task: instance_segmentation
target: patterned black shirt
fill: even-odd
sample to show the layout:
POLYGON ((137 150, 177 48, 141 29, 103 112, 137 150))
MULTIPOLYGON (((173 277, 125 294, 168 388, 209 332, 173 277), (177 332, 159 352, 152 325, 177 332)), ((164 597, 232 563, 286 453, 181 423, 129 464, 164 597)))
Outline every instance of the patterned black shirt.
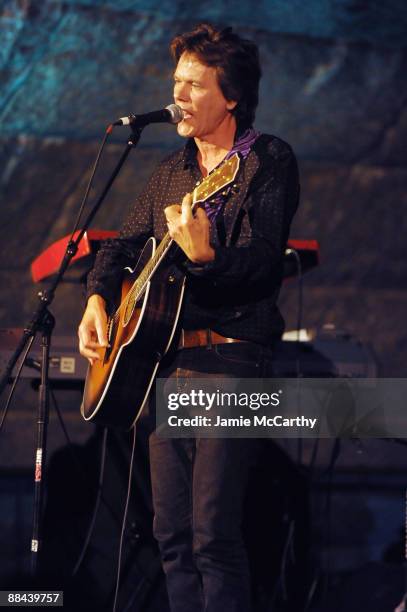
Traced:
MULTIPOLYGON (((276 304, 282 278, 283 258, 292 219, 298 205, 299 185, 297 162, 290 146, 277 137, 263 134, 256 141, 246 159, 241 162, 235 185, 221 212, 211 226, 210 240, 215 252, 215 260, 205 265, 196 265, 183 258, 178 265, 185 272, 187 279, 185 298, 180 324, 186 329, 210 328, 223 335, 268 345, 280 338, 284 329, 284 322, 276 304)), ((117 239, 106 241, 98 253, 94 268, 89 274, 87 295, 100 294, 111 304, 120 290, 121 270, 127 265, 134 264, 146 239, 153 234, 160 241, 167 232, 164 208, 181 201, 186 192, 191 192, 202 177, 198 164, 195 141, 190 139, 184 148, 164 159, 153 173, 144 190, 136 200, 133 209, 124 223, 117 239)))

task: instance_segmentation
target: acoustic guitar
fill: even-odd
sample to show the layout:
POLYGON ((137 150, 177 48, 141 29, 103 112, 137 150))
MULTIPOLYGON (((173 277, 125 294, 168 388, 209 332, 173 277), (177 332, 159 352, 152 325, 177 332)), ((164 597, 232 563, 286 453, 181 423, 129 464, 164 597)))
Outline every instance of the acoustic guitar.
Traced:
MULTIPOLYGON (((154 237, 148 239, 134 268, 125 268, 117 307, 107 321, 108 346, 98 349, 100 359, 88 367, 81 409, 81 413, 85 420, 111 427, 129 429, 135 424, 145 404, 161 359, 168 351, 174 338, 182 304, 185 287, 185 275, 172 263, 168 261, 173 241, 167 232, 158 246, 154 237)), ((239 167, 240 157, 236 153, 201 182, 192 193, 192 209, 223 190, 235 180, 239 167)))

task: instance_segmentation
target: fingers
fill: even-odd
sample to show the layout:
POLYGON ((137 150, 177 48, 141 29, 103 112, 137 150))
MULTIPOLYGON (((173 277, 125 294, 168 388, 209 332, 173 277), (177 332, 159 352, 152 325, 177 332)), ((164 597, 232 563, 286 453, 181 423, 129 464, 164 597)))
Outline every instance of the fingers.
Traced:
POLYGON ((209 243, 209 221, 206 212, 202 209, 197 208, 196 215, 192 208, 193 200, 191 194, 186 194, 183 199, 181 206, 177 205, 165 208, 165 214, 167 219, 168 231, 170 236, 178 245, 192 262, 201 262, 212 261, 214 258, 214 252, 209 243))
POLYGON ((168 230, 170 237, 174 239, 175 233, 176 232, 175 228, 180 219, 181 213, 181 206, 177 204, 165 208, 164 212, 166 217, 168 230))
POLYGON ((200 225, 209 225, 209 220, 205 211, 203 208, 198 207, 196 211, 195 218, 199 221, 200 225))
POLYGON ((178 219, 179 219, 181 212, 181 206, 178 204, 177 204, 166 207, 164 211, 167 221, 168 222, 174 221, 178 219))
POLYGON ((87 347, 92 341, 93 336, 91 328, 82 322, 79 327, 78 330, 78 334, 80 345, 84 346, 82 347, 87 347))
POLYGON ((168 223, 170 224, 176 221, 181 221, 181 223, 186 224, 192 220, 193 220, 192 205, 192 195, 188 192, 184 197, 181 206, 177 204, 170 206, 165 208, 164 212, 168 223))
POLYGON ((101 347, 98 342, 89 339, 85 340, 83 334, 79 331, 79 350, 82 356, 88 359, 91 365, 97 360, 101 358, 99 353, 95 350, 101 347))
POLYGON ((105 322, 102 322, 98 317, 95 321, 95 323, 96 331, 99 343, 100 346, 107 347, 108 345, 108 340, 106 330, 106 326, 105 322))
POLYGON ((188 193, 184 197, 181 205, 173 205, 168 207, 164 210, 167 221, 168 230, 171 237, 176 240, 179 236, 182 226, 189 226, 195 219, 192 210, 192 195, 188 193))
POLYGON ((192 195, 188 192, 184 197, 182 202, 181 209, 181 219, 183 223, 187 223, 191 221, 193 219, 192 208, 192 195))
POLYGON ((91 365, 97 360, 101 360, 103 354, 100 349, 108 346, 105 317, 94 315, 91 310, 91 315, 85 315, 78 329, 79 345, 79 350, 82 355, 90 361, 91 365))

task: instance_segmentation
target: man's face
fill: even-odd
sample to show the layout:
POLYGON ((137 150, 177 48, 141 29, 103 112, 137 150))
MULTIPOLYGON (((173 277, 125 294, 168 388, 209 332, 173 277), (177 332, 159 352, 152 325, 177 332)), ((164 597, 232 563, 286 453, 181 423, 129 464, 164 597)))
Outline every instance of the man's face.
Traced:
POLYGON ((195 137, 204 140, 217 132, 221 126, 231 118, 230 112, 236 105, 236 101, 226 101, 217 81, 216 68, 203 65, 194 54, 184 52, 179 59, 174 75, 174 101, 184 110, 184 119, 177 126, 178 133, 185 137, 195 137))

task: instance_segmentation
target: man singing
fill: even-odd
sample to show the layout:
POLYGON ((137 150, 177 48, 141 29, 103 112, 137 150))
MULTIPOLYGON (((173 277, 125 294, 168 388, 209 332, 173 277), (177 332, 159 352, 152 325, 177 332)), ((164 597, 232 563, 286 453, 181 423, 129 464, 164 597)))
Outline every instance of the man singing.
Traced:
MULTIPOLYGON (((106 313, 120 288, 120 273, 125 266, 134 264, 145 240, 152 235, 161 240, 167 231, 185 255, 179 265, 186 275, 186 290, 180 321, 182 343, 159 372, 160 377, 199 376, 262 377, 275 342, 282 337, 284 323, 276 304, 282 277, 282 263, 291 221, 298 205, 299 186, 296 160, 290 146, 275 136, 260 133, 253 128, 261 72, 257 46, 234 33, 230 27, 222 30, 202 23, 192 31, 176 37, 170 45, 176 67, 174 74, 174 101, 183 109, 183 119, 178 125, 178 133, 188 139, 183 149, 170 155, 156 169, 123 226, 118 239, 105 243, 88 278, 88 302, 79 330, 80 352, 92 362, 98 358, 97 348, 106 345, 106 313), (241 159, 235 183, 193 212, 189 194, 199 182, 236 152, 241 159)), ((150 456, 154 515, 154 533, 159 545, 172 612, 247 612, 251 610, 248 562, 241 531, 242 508, 250 465, 255 459, 257 444, 255 439, 159 438, 154 432, 150 438, 150 456)))

